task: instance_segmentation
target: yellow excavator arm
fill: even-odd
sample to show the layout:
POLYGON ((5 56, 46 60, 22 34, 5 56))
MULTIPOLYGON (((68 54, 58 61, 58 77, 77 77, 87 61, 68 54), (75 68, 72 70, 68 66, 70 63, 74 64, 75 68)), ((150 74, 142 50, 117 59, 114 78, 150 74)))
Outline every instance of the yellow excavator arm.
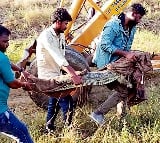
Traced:
MULTIPOLYGON (((131 1, 132 0, 106 0, 106 1, 101 8, 97 6, 97 4, 92 1, 94 0, 87 0, 90 4, 92 7, 96 9, 96 12, 92 19, 89 20, 83 28, 83 30, 78 33, 69 43, 70 46, 80 52, 84 51, 82 47, 87 47, 92 42, 94 38, 98 36, 98 35, 101 31, 104 25, 111 17, 111 16, 119 14, 131 1), (82 45, 81 47, 78 45, 82 45)), ((75 22, 79 12, 80 11, 83 4, 84 2, 85 4, 86 0, 73 0, 72 3, 70 11, 73 21, 69 23, 67 30, 65 32, 66 38, 69 33, 74 23, 75 22)), ((62 0, 61 3, 62 5, 63 1, 65 0, 62 0)))

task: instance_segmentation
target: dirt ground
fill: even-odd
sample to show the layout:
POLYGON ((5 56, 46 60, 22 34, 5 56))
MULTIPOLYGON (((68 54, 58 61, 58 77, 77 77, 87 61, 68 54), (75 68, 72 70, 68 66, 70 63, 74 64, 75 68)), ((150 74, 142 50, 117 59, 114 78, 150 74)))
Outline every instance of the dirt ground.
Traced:
MULTIPOLYGON (((33 111, 35 109, 37 109, 37 107, 35 103, 34 103, 30 97, 29 95, 28 97, 28 93, 22 89, 11 89, 9 98, 9 102, 8 103, 10 108, 16 113, 21 113, 21 110, 24 114, 26 109, 27 110, 28 108, 32 109, 33 107, 33 111)), ((21 114, 17 114, 20 115, 21 117, 21 114)))
POLYGON ((22 89, 11 89, 10 93, 9 102, 10 105, 13 106, 16 104, 22 103, 20 104, 26 104, 26 100, 28 104, 28 102, 31 103, 32 101, 28 95, 27 97, 27 92, 22 89))
POLYGON ((27 97, 27 92, 22 89, 11 89, 10 94, 9 100, 9 104, 10 106, 14 106, 18 104, 24 105, 23 104, 25 105, 27 100, 27 104, 31 104, 32 102, 32 101, 28 95, 27 97))

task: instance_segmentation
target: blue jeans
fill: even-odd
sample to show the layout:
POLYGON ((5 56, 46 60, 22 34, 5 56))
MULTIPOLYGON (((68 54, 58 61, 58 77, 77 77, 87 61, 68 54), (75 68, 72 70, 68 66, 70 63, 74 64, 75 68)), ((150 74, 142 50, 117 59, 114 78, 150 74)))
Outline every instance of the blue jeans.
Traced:
POLYGON ((71 95, 67 95, 69 96, 66 96, 62 98, 59 99, 50 97, 49 100, 48 109, 47 118, 47 122, 49 121, 53 126, 54 124, 54 122, 60 109, 62 110, 63 117, 63 121, 69 125, 70 125, 72 121, 73 111, 73 100, 71 95), (67 116, 68 114, 68 118, 67 116))
POLYGON ((27 128, 25 124, 18 119, 12 112, 8 110, 9 111, 3 112, 5 113, 0 114, 0 132, 4 133, 5 135, 9 136, 14 139, 19 143, 33 143, 32 139, 31 138, 27 128))

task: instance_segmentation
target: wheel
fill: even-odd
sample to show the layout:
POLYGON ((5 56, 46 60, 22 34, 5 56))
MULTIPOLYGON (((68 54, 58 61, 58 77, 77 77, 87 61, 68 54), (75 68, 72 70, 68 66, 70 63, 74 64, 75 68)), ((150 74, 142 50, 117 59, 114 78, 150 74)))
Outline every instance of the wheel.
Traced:
MULTIPOLYGON (((85 59, 80 53, 73 49, 69 47, 67 47, 65 54, 65 56, 70 65, 76 70, 79 71, 83 71, 81 70, 88 69, 86 70, 90 71, 90 69, 88 64, 85 59)), ((31 98, 35 103, 38 106, 46 110, 48 105, 48 99, 49 97, 41 93, 37 93, 33 91, 31 92, 29 92, 29 94, 31 98)), ((38 76, 37 73, 37 68, 36 59, 34 59, 31 64, 28 70, 28 72, 29 72, 35 76, 37 77, 38 76)), ((76 91, 71 93, 73 97, 74 95, 74 97, 80 92, 76 92, 79 90, 81 89, 76 89, 76 91)))

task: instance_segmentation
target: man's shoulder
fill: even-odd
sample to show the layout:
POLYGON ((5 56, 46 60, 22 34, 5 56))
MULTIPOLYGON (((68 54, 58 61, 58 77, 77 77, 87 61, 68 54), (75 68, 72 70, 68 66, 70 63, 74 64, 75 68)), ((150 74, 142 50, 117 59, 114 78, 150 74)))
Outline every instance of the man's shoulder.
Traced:
POLYGON ((40 34, 39 36, 44 35, 48 33, 49 33, 49 28, 45 28, 40 34))
POLYGON ((0 68, 4 68, 3 69, 7 67, 10 63, 10 61, 8 57, 8 56, 1 52, 0 53, 0 61, 1 65, 0 63, 0 68))
POLYGON ((39 37, 45 37, 43 36, 49 37, 47 36, 51 37, 49 36, 53 37, 57 35, 56 34, 52 26, 46 28, 40 33, 39 37))
POLYGON ((118 18, 117 16, 114 16, 105 24, 104 29, 107 27, 109 27, 113 29, 113 30, 118 32, 121 27, 121 22, 118 18))
POLYGON ((115 16, 111 17, 111 18, 106 24, 115 26, 120 24, 120 22, 121 24, 120 19, 119 20, 117 16, 115 16))
POLYGON ((43 39, 46 38, 53 36, 52 35, 50 30, 48 29, 50 28, 45 28, 40 34, 37 39, 37 43, 42 42, 43 42, 43 39))
POLYGON ((8 58, 4 53, 0 52, 0 60, 4 60, 2 61, 7 60, 8 62, 9 59, 8 58))

